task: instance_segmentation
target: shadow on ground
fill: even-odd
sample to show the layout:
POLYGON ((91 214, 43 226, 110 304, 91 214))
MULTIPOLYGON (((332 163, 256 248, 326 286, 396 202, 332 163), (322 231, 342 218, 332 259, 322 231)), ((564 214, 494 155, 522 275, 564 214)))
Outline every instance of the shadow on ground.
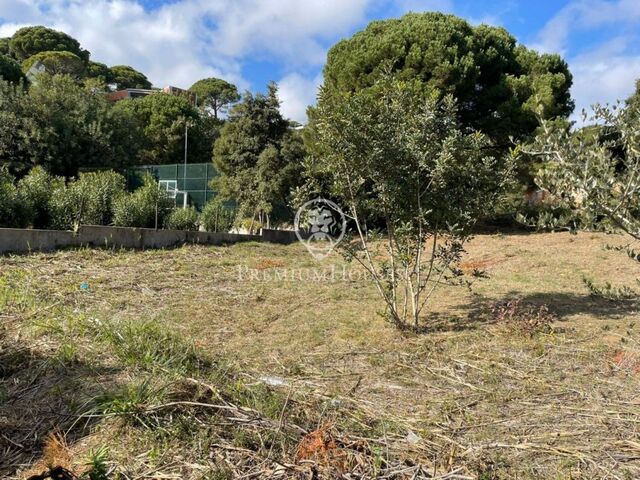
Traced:
POLYGON ((635 299, 614 301, 587 295, 579 295, 568 293, 527 293, 512 291, 497 299, 474 294, 469 303, 461 307, 459 313, 455 315, 439 312, 429 313, 426 325, 421 329, 419 333, 450 332, 456 332, 474 330, 496 322, 491 308, 495 305, 518 299, 524 304, 529 304, 537 306, 547 306, 550 311, 560 322, 574 315, 587 314, 597 319, 617 319, 640 313, 640 299, 635 299))
POLYGON ((18 343, 0 329, 0 478, 10 478, 17 470, 27 468, 41 456, 45 440, 52 433, 63 433, 70 444, 89 432, 96 419, 83 418, 78 422, 78 413, 83 410, 85 401, 105 391, 102 382, 111 382, 120 370, 100 366, 90 365, 62 356, 53 348, 45 347, 38 351, 18 343))

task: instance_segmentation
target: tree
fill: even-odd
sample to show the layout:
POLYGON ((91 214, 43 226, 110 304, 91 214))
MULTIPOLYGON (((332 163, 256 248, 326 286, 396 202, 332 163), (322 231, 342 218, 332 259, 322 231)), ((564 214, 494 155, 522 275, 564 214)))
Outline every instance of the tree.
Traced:
POLYGON ((111 72, 108 66, 102 63, 97 62, 89 61, 86 72, 88 78, 96 79, 105 84, 109 84, 112 80, 111 76, 111 72))
MULTIPOLYGON (((133 118, 140 125, 143 136, 138 158, 142 163, 157 164, 176 163, 182 161, 184 152, 185 122, 198 126, 200 119, 199 113, 189 102, 185 97, 169 95, 159 92, 140 98, 120 101, 113 108, 115 114, 133 118)), ((191 145, 200 141, 196 129, 191 131, 189 142, 191 145)))
POLYGON ((415 80, 404 82, 390 76, 383 76, 367 89, 351 93, 337 93, 326 88, 321 89, 316 115, 317 155, 309 166, 309 179, 320 178, 330 187, 328 192, 345 210, 356 232, 339 246, 348 259, 358 261, 370 274, 386 307, 386 317, 400 328, 419 328, 422 312, 437 287, 444 283, 459 283, 461 272, 457 267, 471 228, 479 216, 492 208, 508 177, 510 163, 492 153, 490 140, 482 133, 467 133, 459 126, 456 101, 449 94, 442 99, 434 94, 424 99, 421 82, 415 80), (380 234, 367 226, 381 215, 384 224, 380 234))
MULTIPOLYGON (((541 130, 534 143, 523 148, 527 153, 545 158, 547 162, 535 181, 552 194, 555 203, 571 213, 571 222, 568 226, 572 229, 620 229, 628 234, 637 243, 619 247, 634 261, 640 262, 640 252, 636 249, 640 236, 640 133, 637 120, 640 116, 640 106, 630 100, 625 108, 596 105, 589 120, 597 126, 574 133, 564 126, 543 120, 541 130)), ((589 279, 584 279, 591 292, 608 296, 626 296, 634 292, 628 287, 616 289, 609 284, 604 288, 596 287, 589 279)), ((583 113, 583 120, 587 121, 587 114, 583 113)))
POLYGON ((224 113, 229 105, 240 100, 240 96, 235 85, 218 78, 207 78, 198 81, 191 86, 189 90, 196 94, 200 105, 211 110, 215 119, 219 119, 219 114, 224 113))
POLYGON ((640 78, 636 82, 636 87, 635 91, 626 101, 627 110, 626 108, 627 115, 639 115, 640 109, 640 78))
POLYGON ((28 93, 22 86, 10 83, 0 78, 0 168, 6 168, 11 174, 23 174, 27 172, 35 159, 43 155, 47 148, 42 141, 43 136, 34 118, 29 106, 28 93))
POLYGON ((218 139, 214 147, 214 162, 220 174, 216 181, 215 187, 223 199, 237 201, 241 215, 269 223, 271 214, 275 207, 286 207, 286 198, 300 176, 295 173, 300 171, 303 154, 303 148, 300 138, 290 131, 289 124, 280 113, 276 84, 269 84, 267 95, 246 93, 242 101, 233 107, 218 139))
POLYGON ((68 75, 77 80, 84 76, 86 67, 84 61, 76 55, 70 52, 62 51, 45 51, 32 56, 23 62, 23 70, 26 74, 32 66, 37 63, 42 64, 49 75, 68 75))
POLYGON ((82 49, 78 41, 65 33, 42 26, 20 28, 11 38, 9 42, 9 48, 12 53, 19 61, 23 61, 32 56, 42 52, 48 52, 52 51, 63 52, 69 52, 77 56, 84 62, 88 62, 90 54, 87 50, 82 49))
POLYGON ((145 75, 129 66, 121 65, 117 65, 109 68, 109 81, 114 84, 117 90, 132 88, 146 89, 150 89, 152 85, 151 84, 145 75))
POLYGON ((6 81, 12 83, 18 83, 26 78, 23 73, 20 65, 15 60, 10 57, 6 55, 0 54, 0 77, 6 81))
POLYGON ((10 37, 3 37, 5 38, 0 38, 0 55, 4 55, 11 56, 11 54, 9 46, 10 37))
POLYGON ((52 174, 68 177, 76 175, 80 167, 120 167, 129 161, 127 153, 118 149, 119 142, 115 135, 121 127, 122 117, 113 115, 111 105, 104 95, 97 95, 79 86, 70 76, 42 74, 23 99, 20 114, 26 129, 25 133, 18 132, 19 136, 34 136, 37 140, 31 150, 30 165, 42 165, 52 174))
POLYGON ((557 55, 541 55, 522 46, 504 29, 482 25, 474 27, 458 17, 439 13, 409 14, 399 19, 372 22, 366 29, 330 48, 324 71, 324 89, 344 93, 370 89, 380 77, 390 70, 396 79, 420 81, 422 94, 427 98, 435 91, 440 99, 450 94, 458 100, 458 116, 462 127, 482 131, 499 145, 507 142, 509 136, 522 138, 532 134, 537 125, 536 108, 538 102, 543 102, 545 115, 549 117, 567 117, 575 107, 568 93, 573 80, 566 63, 557 55))

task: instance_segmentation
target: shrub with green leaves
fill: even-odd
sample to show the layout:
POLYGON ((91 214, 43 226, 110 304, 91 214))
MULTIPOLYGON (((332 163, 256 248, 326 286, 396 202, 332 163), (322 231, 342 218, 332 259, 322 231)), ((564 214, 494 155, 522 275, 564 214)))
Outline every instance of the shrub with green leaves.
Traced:
POLYGON ((197 230, 199 225, 199 215, 197 211, 194 207, 189 207, 185 208, 178 208, 173 210, 166 218, 164 224, 166 229, 183 230, 197 230))
POLYGON ((28 213, 29 224, 35 228, 47 228, 51 225, 53 212, 52 209, 52 199, 54 192, 58 192, 65 187, 63 178, 50 175, 42 166, 36 166, 28 174, 19 181, 17 186, 19 199, 23 207, 28 213))
POLYGON ((113 223, 117 226, 149 228, 155 228, 163 225, 164 220, 167 216, 175 207, 174 200, 169 197, 166 191, 160 188, 157 181, 151 174, 145 175, 143 185, 131 194, 121 196, 114 202, 114 212, 113 223))
POLYGON ((222 201, 218 200, 214 200, 207 203, 204 207, 201 214, 200 222, 204 229, 209 232, 228 232, 233 227, 236 215, 235 214, 235 210, 224 205, 222 201))
POLYGON ((52 224, 53 228, 68 229, 74 229, 81 224, 96 225, 108 225, 112 223, 115 213, 115 207, 118 199, 126 195, 125 187, 126 183, 123 176, 113 171, 82 173, 77 180, 61 187, 54 191, 51 201, 53 215, 52 224))
POLYGON ((20 226, 19 204, 17 190, 14 184, 14 177, 8 173, 5 167, 0 170, 0 227, 19 227, 20 226))

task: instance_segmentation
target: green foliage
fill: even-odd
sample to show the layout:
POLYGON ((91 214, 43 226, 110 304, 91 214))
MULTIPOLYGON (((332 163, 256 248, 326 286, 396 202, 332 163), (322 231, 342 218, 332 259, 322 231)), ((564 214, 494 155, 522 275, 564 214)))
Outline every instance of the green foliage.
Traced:
POLYGON ((42 134, 30 108, 26 91, 20 86, 10 84, 0 78, 0 164, 8 168, 10 172, 17 174, 26 172, 34 159, 45 153, 45 146, 42 141, 42 134))
POLYGON ((613 286, 609 281, 601 285, 597 284, 590 278, 583 276, 582 280, 592 297, 601 298, 611 301, 629 300, 638 298, 639 294, 630 287, 625 285, 619 286, 613 286))
POLYGON ((20 212, 20 204, 17 190, 14 184, 14 177, 7 172, 6 168, 0 168, 0 227, 23 227, 20 212))
MULTIPOLYGON (((273 212, 275 207, 286 207, 289 193, 299 180, 304 149, 300 136, 291 130, 289 124, 280 113, 276 84, 270 84, 266 95, 256 95, 246 94, 242 101, 231 109, 229 116, 214 147, 214 162, 221 175, 215 181, 215 186, 223 199, 236 201, 240 210, 240 215, 254 218, 258 216, 264 221, 273 212)), ((288 214, 283 216, 290 219, 288 214)))
POLYGON ((102 84, 107 84, 111 82, 111 72, 108 66, 102 63, 91 61, 89 61, 87 66, 86 73, 87 77, 99 80, 102 84))
POLYGON ((126 183, 123 176, 111 171, 81 173, 78 180, 71 182, 67 185, 54 191, 51 199, 53 226, 59 229, 76 229, 80 224, 91 225, 108 225, 112 223, 115 213, 115 207, 119 199, 126 195, 125 190, 126 183))
MULTIPOLYGON (((157 93, 140 98, 120 101, 112 109, 119 115, 124 115, 133 119, 140 125, 144 136, 138 156, 141 163, 156 164, 174 163, 183 159, 184 150, 185 121, 192 126, 198 124, 200 117, 198 112, 183 96, 173 96, 162 93, 157 93)), ((196 131, 190 131, 190 143, 199 141, 196 131)))
POLYGON ((12 58, 7 55, 0 53, 0 78, 8 82, 12 83, 17 84, 26 79, 22 71, 20 64, 12 58))
POLYGON ((161 227, 165 218, 173 209, 175 205, 173 199, 169 198, 166 191, 160 188, 155 178, 151 174, 146 174, 144 180, 144 184, 131 194, 119 196, 114 203, 114 212, 113 223, 118 226, 149 228, 161 227))
POLYGON ((573 132, 561 125, 543 121, 543 128, 533 144, 523 148, 525 152, 529 151, 548 160, 535 182, 552 193, 558 203, 571 212, 579 221, 580 228, 601 228, 613 225, 624 230, 636 239, 640 239, 640 153, 640 133, 629 109, 612 109, 608 107, 596 106, 591 120, 600 126, 596 132, 592 130, 573 132))
MULTIPOLYGON (((37 141, 36 146, 26 147, 31 150, 30 164, 44 166, 50 173, 67 177, 76 176, 79 167, 118 167, 128 162, 128 152, 121 150, 122 145, 115 141, 114 135, 128 123, 121 121, 122 114, 114 115, 110 104, 103 95, 96 95, 76 84, 70 77, 58 75, 52 76, 44 74, 39 76, 38 82, 30 88, 28 95, 19 98, 24 102, 20 114, 28 118, 27 135, 32 127, 37 141)), ((122 144, 127 145, 125 137, 122 144)))
POLYGON ((39 63, 43 65, 46 72, 50 75, 69 75, 75 79, 79 79, 85 75, 85 63, 81 58, 71 52, 61 51, 44 51, 36 54, 23 61, 22 68, 26 74, 34 64, 39 63))
POLYGON ((422 94, 427 98, 435 92, 440 99, 449 94, 457 99, 459 107, 457 113, 462 126, 481 131, 499 144, 504 143, 509 136, 522 137, 531 134, 537 125, 534 107, 542 101, 545 115, 567 117, 575 107, 568 94, 573 80, 566 63, 557 55, 541 55, 517 45, 516 40, 505 29, 482 25, 474 27, 456 16, 437 13, 410 13, 398 19, 371 22, 366 29, 337 44, 329 51, 324 73, 324 87, 327 92, 346 93, 370 89, 389 69, 395 78, 407 81, 418 80, 422 94))
POLYGON ((79 42, 65 33, 42 26, 20 28, 11 38, 9 42, 9 47, 12 53, 18 60, 22 61, 41 52, 49 52, 53 51, 62 52, 69 52, 77 56, 85 62, 89 60, 90 52, 81 48, 79 42))
POLYGON ((627 112, 633 117, 639 118, 636 116, 640 115, 640 79, 636 80, 636 85, 635 92, 626 100, 627 108, 627 112))
POLYGON ((52 197, 58 193, 64 190, 64 179, 60 177, 55 177, 51 175, 41 166, 36 166, 26 176, 19 180, 18 185, 18 194, 24 208, 29 214, 29 223, 35 228, 43 229, 49 227, 52 223, 53 212, 52 197))
POLYGON ((117 90, 120 90, 129 88, 150 89, 152 85, 145 75, 131 67, 124 65, 118 65, 110 68, 108 78, 109 82, 114 84, 117 90))
POLYGON ((197 94, 198 104, 212 110, 214 118, 218 119, 220 114, 225 112, 229 105, 241 99, 236 86, 219 78, 206 78, 198 81, 191 86, 189 90, 197 94))
POLYGON ((164 228, 178 230, 189 230, 194 231, 198 230, 199 215, 197 210, 193 207, 189 207, 185 208, 176 208, 167 216, 164 222, 164 228))
MULTIPOLYGON (((491 209, 500 195, 509 176, 511 164, 492 153, 491 142, 481 133, 463 133, 457 121, 457 104, 450 95, 440 101, 435 94, 425 101, 418 81, 403 82, 386 75, 369 88, 350 94, 340 94, 325 88, 321 89, 316 117, 317 158, 308 165, 309 189, 324 184, 332 198, 338 201, 352 220, 357 232, 355 242, 344 242, 340 245, 348 259, 357 261, 368 270, 386 304, 388 317, 396 326, 418 328, 421 311, 437 286, 449 282, 456 283, 461 272, 457 269, 469 231, 479 217, 491 209), (385 233, 380 236, 368 228, 382 220, 385 233)), ((304 199, 312 198, 313 191, 302 192, 304 199)))
POLYGON ((200 219, 200 223, 207 232, 229 232, 233 227, 236 216, 235 209, 230 208, 223 203, 219 198, 217 198, 207 203, 203 208, 200 219))
POLYGON ((88 470, 82 474, 81 478, 87 480, 108 480, 109 476, 107 460, 109 451, 107 447, 103 446, 94 450, 90 449, 88 456, 88 470))
MULTIPOLYGON (((540 133, 533 144, 523 148, 548 161, 535 180, 539 185, 552 193, 558 204, 571 213, 576 220, 569 227, 585 229, 621 229, 636 240, 640 241, 640 132, 637 121, 640 116, 640 106, 629 100, 625 108, 613 108, 596 105, 591 121, 597 126, 575 132, 553 123, 543 121, 540 133)), ((585 279, 585 284, 593 295, 613 299, 626 298, 637 294, 629 286, 615 287, 608 283, 603 286, 595 285, 591 280, 585 279)), ((630 259, 635 260, 633 254, 629 254, 630 259)), ((583 112, 583 121, 588 118, 583 112)))
POLYGON ((114 354, 125 364, 144 370, 152 371, 157 370, 170 370, 177 373, 186 374, 194 374, 202 367, 206 366, 207 362, 200 358, 193 343, 167 328, 165 324, 155 321, 144 321, 137 320, 124 322, 102 322, 96 321, 88 326, 91 333, 100 341, 104 342, 110 346, 114 354))
POLYGON ((12 56, 9 45, 10 39, 10 37, 2 37, 4 38, 0 38, 0 55, 12 56))

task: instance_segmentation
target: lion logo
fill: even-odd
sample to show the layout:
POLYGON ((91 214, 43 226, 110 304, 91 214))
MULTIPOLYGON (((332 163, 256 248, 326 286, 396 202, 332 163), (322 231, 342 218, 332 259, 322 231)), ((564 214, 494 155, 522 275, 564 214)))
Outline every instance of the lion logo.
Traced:
POLYGON ((318 259, 322 259, 329 255, 343 238, 346 230, 346 218, 343 212, 338 205, 329 200, 318 198, 307 202, 298 209, 294 223, 294 228, 297 236, 314 258, 318 259))

